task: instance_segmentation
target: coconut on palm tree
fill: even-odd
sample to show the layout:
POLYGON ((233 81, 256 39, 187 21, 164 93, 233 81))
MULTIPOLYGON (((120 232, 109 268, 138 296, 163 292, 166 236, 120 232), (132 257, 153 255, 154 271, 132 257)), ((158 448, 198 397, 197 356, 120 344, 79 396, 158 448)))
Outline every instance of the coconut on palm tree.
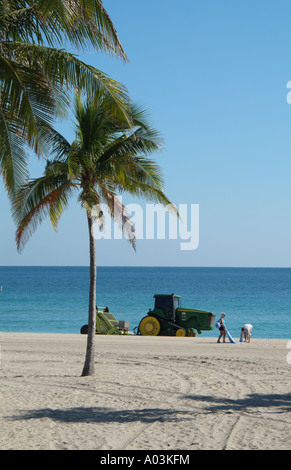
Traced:
MULTIPOLYGON (((94 371, 94 354, 96 310, 96 258, 93 228, 96 209, 102 203, 106 204, 112 216, 121 221, 123 226, 131 228, 130 219, 117 195, 125 192, 173 207, 163 191, 163 180, 160 167, 148 156, 161 148, 161 138, 158 132, 147 123, 144 111, 133 105, 128 106, 127 113, 131 120, 130 124, 109 94, 101 86, 93 98, 84 102, 79 94, 75 95, 76 139, 71 143, 57 133, 55 135, 53 152, 54 160, 48 161, 43 176, 28 182, 18 191, 14 201, 14 214, 17 224, 17 245, 20 250, 44 217, 48 214, 52 223, 55 228, 63 210, 67 207, 70 197, 77 191, 79 201, 86 212, 89 232, 90 250, 90 281, 87 349, 85 362, 82 375, 92 375, 94 371)), ((129 240, 134 247, 135 239, 131 232, 129 240)))
POLYGON ((104 8, 101 0, 1 0, 0 5, 0 171, 10 196, 27 175, 27 164, 26 151, 28 145, 37 155, 43 155, 52 144, 48 139, 55 137, 48 131, 56 116, 64 116, 70 105, 72 87, 84 88, 87 93, 95 93, 97 85, 103 86, 121 108, 127 99, 124 87, 97 69, 84 63, 74 54, 63 48, 102 51, 127 59, 109 15, 104 8))

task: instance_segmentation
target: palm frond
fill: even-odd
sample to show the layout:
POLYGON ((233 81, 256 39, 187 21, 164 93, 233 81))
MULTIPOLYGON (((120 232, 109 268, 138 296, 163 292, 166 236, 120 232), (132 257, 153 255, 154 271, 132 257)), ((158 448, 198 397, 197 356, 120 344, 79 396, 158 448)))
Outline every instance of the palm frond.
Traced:
POLYGON ((49 216, 55 230, 58 222, 63 210, 67 207, 69 198, 76 187, 68 177, 67 165, 63 162, 48 162, 44 176, 33 180, 27 183, 17 190, 14 196, 12 205, 13 215, 15 221, 17 225, 16 240, 18 250, 21 251, 28 239, 45 217, 49 216))
POLYGON ((74 87, 80 89, 85 89, 89 96, 94 96, 98 91, 100 87, 106 91, 112 98, 112 107, 116 103, 123 111, 129 100, 126 89, 122 84, 110 78, 104 73, 92 66, 86 64, 75 55, 62 49, 58 49, 37 44, 33 44, 20 42, 2 41, 2 47, 6 56, 13 57, 14 61, 19 64, 25 65, 31 69, 40 68, 43 75, 51 86, 55 94, 55 98, 60 108, 63 109, 68 106, 71 95, 67 92, 74 87))
POLYGON ((55 45, 62 48, 68 42, 71 46, 86 50, 91 46, 96 50, 101 50, 109 54, 118 56, 124 60, 128 60, 109 15, 103 6, 101 0, 38 0, 32 3, 28 1, 5 0, 0 3, 0 39, 43 44, 47 43, 51 47, 55 45))
POLYGON ((3 108, 9 119, 16 123, 18 129, 22 129, 22 138, 26 140, 33 147, 37 154, 39 142, 38 135, 38 130, 46 124, 52 125, 55 109, 55 102, 49 87, 41 72, 35 68, 32 72, 28 65, 20 65, 13 60, 0 56, 0 71, 1 101, 3 108))
MULTIPOLYGON (((129 213, 117 195, 110 189, 104 183, 103 185, 99 184, 99 189, 101 200, 107 205, 110 215, 121 230, 126 239, 127 239, 136 252, 136 241, 135 228, 129 213)), ((97 204, 97 212, 99 206, 97 204)))
POLYGON ((1 102, 0 105, 0 172, 2 175, 9 196, 12 196, 17 187, 24 183, 28 176, 28 163, 26 154, 26 150, 23 139, 21 137, 21 131, 17 127, 17 122, 13 123, 10 119, 1 102))

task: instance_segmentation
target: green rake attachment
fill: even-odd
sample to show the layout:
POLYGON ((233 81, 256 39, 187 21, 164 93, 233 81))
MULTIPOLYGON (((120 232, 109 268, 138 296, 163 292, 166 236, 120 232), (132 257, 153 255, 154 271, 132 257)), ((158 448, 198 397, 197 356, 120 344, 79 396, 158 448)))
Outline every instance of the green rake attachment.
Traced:
MULTIPOLYGON (((96 334, 105 335, 113 335, 128 334, 129 326, 129 321, 118 321, 112 313, 110 313, 108 307, 96 307, 96 334)), ((88 325, 84 325, 81 329, 81 334, 88 334, 88 325)))

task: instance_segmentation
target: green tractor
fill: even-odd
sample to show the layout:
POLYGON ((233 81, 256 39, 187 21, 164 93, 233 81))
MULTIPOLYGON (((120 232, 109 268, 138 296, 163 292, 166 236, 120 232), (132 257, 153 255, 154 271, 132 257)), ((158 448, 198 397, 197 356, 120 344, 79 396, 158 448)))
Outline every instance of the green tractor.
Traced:
POLYGON ((210 312, 199 310, 183 308, 180 307, 181 297, 173 294, 169 295, 154 295, 155 301, 154 309, 149 311, 147 315, 140 322, 138 328, 138 334, 146 336, 155 336, 159 335, 168 336, 196 336, 196 330, 200 335, 202 330, 214 330, 215 315, 210 312))

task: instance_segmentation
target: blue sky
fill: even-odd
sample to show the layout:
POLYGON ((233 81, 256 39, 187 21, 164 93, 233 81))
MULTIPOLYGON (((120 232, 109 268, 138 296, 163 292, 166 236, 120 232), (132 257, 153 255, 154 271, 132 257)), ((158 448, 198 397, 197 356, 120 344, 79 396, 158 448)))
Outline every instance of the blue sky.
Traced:
MULTIPOLYGON (((132 99, 150 111, 152 124, 161 132, 165 140, 165 150, 155 158, 164 170, 166 194, 174 204, 200 204, 199 249, 181 252, 179 240, 139 240, 136 254, 126 240, 102 240, 97 242, 97 265, 237 266, 291 266, 291 220, 290 215, 291 187, 291 105, 287 103, 287 83, 291 78, 291 3, 286 0, 227 1, 193 0, 149 0, 145 2, 133 0, 115 1, 104 0, 104 4, 112 19, 129 59, 129 64, 96 53, 80 54, 82 59, 100 69, 126 86, 132 99)), ((14 240, 15 228, 11 218, 8 201, 1 181, 0 192, 2 221, 0 229, 0 265, 89 265, 86 216, 74 200, 64 214, 56 234, 48 222, 43 223, 31 238, 21 254, 17 253, 14 240)), ((30 161, 31 174, 37 177, 43 166, 32 157, 30 161)), ((72 138, 71 123, 67 122, 60 126, 67 138, 72 138)))

